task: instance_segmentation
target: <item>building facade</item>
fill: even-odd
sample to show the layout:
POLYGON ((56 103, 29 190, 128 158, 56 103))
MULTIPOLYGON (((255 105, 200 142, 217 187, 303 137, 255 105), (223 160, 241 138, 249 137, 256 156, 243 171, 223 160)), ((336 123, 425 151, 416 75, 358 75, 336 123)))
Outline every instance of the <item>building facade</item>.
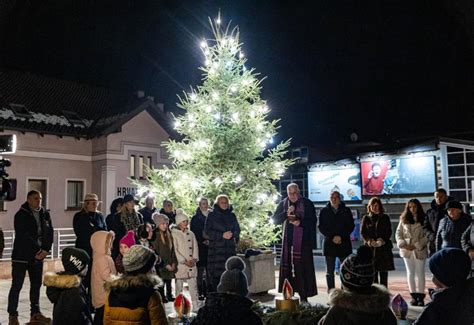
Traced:
POLYGON ((12 162, 7 171, 17 185, 17 200, 0 204, 0 227, 6 230, 13 229, 13 219, 14 215, 26 198, 26 193, 35 188, 43 193, 43 206, 50 210, 54 227, 59 228, 71 228, 73 215, 81 208, 84 195, 90 192, 97 193, 102 202, 99 208, 104 214, 108 214, 110 204, 116 197, 131 193, 135 195, 136 187, 131 181, 136 180, 145 182, 146 167, 158 168, 170 163, 162 146, 162 142, 170 138, 170 130, 166 128, 168 118, 160 104, 156 104, 152 98, 145 98, 142 93, 125 95, 111 92, 107 90, 39 76, 0 72, 0 134, 15 134, 17 138, 17 150, 15 154, 3 156, 12 162))

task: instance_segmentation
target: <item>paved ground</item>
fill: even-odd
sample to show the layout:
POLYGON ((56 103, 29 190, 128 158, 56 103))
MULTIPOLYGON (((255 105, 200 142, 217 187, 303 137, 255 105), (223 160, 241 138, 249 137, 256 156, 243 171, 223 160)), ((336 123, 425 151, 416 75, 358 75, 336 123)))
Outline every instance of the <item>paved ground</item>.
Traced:
MULTIPOLYGON (((389 272, 389 289, 393 294, 400 293, 408 300, 409 294, 407 286, 405 269, 402 258, 395 259, 396 271, 389 272)), ((309 299, 310 303, 315 304, 315 303, 326 304, 328 299, 325 277, 325 270, 324 259, 321 256, 315 257, 316 275, 319 294, 309 299)), ((0 324, 8 324, 7 304, 7 300, 9 289, 11 284, 11 280, 0 280, 0 324)), ((20 296, 19 311, 21 325, 29 321, 29 302, 28 298, 29 284, 29 280, 25 278, 25 283, 20 296)), ((46 296, 44 287, 41 288, 41 298, 40 305, 44 314, 51 317, 53 307, 46 296)), ((274 306, 274 298, 279 294, 274 290, 270 290, 267 295, 253 296, 249 298, 258 300, 267 305, 274 306)), ((410 307, 409 318, 414 319, 422 309, 421 307, 410 307)), ((429 271, 426 272, 427 283, 427 287, 432 287, 429 271)), ((172 313, 172 304, 168 303, 166 307, 168 313, 172 313)), ((339 280, 336 276, 336 285, 339 285, 339 280)), ((278 277, 278 272, 275 273, 278 277)))

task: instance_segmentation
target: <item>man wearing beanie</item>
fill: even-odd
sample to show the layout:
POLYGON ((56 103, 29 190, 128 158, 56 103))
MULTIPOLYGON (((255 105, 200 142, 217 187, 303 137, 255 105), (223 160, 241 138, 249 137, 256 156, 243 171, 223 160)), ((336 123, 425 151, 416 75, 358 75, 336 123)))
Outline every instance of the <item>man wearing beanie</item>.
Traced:
POLYGON ((375 271, 373 261, 372 252, 370 248, 366 246, 361 246, 357 251, 356 255, 353 254, 344 260, 341 266, 340 277, 343 289, 336 288, 331 291, 329 297, 329 302, 330 308, 325 316, 320 320, 319 325, 323 324, 328 325, 332 324, 397 325, 397 320, 390 308, 390 293, 383 285, 373 284, 375 271))
POLYGON ((433 275, 433 282, 437 288, 430 293, 432 301, 425 308, 414 324, 421 325, 428 324, 432 325, 443 324, 470 325, 474 324, 474 278, 467 279, 471 268, 471 261, 468 255, 460 249, 456 248, 446 248, 435 253, 429 260, 429 266, 430 270, 433 275))
POLYGON ((463 207, 461 203, 453 200, 448 202, 447 207, 447 215, 440 221, 437 233, 436 242, 436 250, 438 251, 443 248, 452 247, 462 248, 461 239, 463 234, 469 226, 471 222, 471 216, 463 212, 463 207))
POLYGON ((52 273, 46 273, 44 277, 44 284, 47 288, 46 293, 50 301, 54 304, 52 325, 73 324, 82 324, 87 325, 92 324, 92 318, 89 307, 89 299, 82 282, 83 277, 87 274, 90 257, 87 252, 81 249, 71 247, 67 247, 62 252, 62 263, 64 268, 64 272, 52 273))
POLYGON ((216 325, 220 324, 235 325, 241 324, 250 325, 261 325, 262 322, 259 316, 253 312, 251 308, 253 304, 251 300, 247 298, 248 292, 248 284, 246 275, 244 274, 245 264, 241 257, 233 256, 226 261, 226 269, 221 276, 220 282, 217 288, 217 292, 209 293, 204 307, 200 309, 196 318, 192 321, 191 325, 216 325))
POLYGON ((134 245, 125 254, 122 259, 125 274, 115 278, 106 283, 107 297, 104 312, 104 325, 121 324, 152 325, 159 325, 168 324, 161 296, 158 291, 158 286, 162 285, 161 279, 153 274, 154 267, 157 260, 157 257, 152 250, 141 245, 134 245))

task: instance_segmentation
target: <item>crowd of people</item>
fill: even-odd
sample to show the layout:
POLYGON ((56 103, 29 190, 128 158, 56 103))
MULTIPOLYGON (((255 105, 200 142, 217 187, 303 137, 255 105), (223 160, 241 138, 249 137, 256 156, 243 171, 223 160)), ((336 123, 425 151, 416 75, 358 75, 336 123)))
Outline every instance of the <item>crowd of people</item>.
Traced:
MULTIPOLYGON (((51 217, 41 204, 42 197, 39 191, 30 191, 25 202, 15 216, 15 238, 12 256, 12 284, 8 298, 9 324, 18 325, 18 299, 27 271, 30 279, 31 322, 48 323, 52 320, 41 313, 39 303, 40 288, 42 283, 47 287, 47 296, 54 305, 52 324, 116 324, 120 323, 149 324, 168 324, 163 304, 173 301, 187 283, 193 311, 198 313, 192 324, 221 324, 235 316, 249 324, 261 324, 261 320, 251 309, 244 261, 236 256, 236 247, 240 237, 240 227, 227 195, 217 195, 212 209, 206 197, 201 199, 191 219, 182 209, 175 209, 171 200, 165 200, 159 212, 152 197, 146 197, 144 208, 137 210, 138 201, 130 194, 112 201, 109 214, 106 218, 97 210, 100 203, 97 194, 86 194, 82 209, 74 216, 73 226, 76 237, 75 246, 62 249, 63 272, 43 274, 43 261, 50 252, 54 235, 51 217)), ((316 227, 324 235, 323 252, 326 263, 326 277, 330 310, 319 324, 396 324, 395 316, 389 307, 388 272, 394 269, 394 263, 391 222, 379 197, 371 197, 361 223, 362 245, 354 255, 350 235, 354 228, 353 216, 337 191, 332 192, 328 203, 317 216, 313 203, 302 196, 296 183, 287 186, 287 198, 281 201, 273 216, 274 222, 283 225, 282 251, 280 263, 279 291, 287 278, 304 304, 317 293, 313 254, 316 243, 316 227), (336 288, 334 272, 337 258, 342 262, 339 273, 342 287, 336 288)), ((416 324, 473 324, 473 309, 474 279, 468 279, 474 254, 474 234, 471 217, 463 212, 463 205, 447 195, 446 190, 438 189, 430 209, 425 213, 418 199, 408 200, 395 233, 396 242, 406 267, 408 287, 412 297, 411 306, 425 306, 425 265, 427 258, 436 289, 430 292, 431 300, 419 317, 416 324)))

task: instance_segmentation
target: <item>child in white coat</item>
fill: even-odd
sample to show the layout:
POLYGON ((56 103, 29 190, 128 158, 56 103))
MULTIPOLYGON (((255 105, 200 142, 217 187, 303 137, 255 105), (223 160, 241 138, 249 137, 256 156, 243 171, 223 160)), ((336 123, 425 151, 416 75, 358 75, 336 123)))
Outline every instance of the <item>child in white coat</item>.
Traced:
POLYGON ((176 274, 176 296, 182 292, 184 282, 188 283, 190 293, 193 307, 193 311, 197 311, 199 309, 199 305, 197 285, 197 269, 196 262, 197 264, 199 254, 197 241, 193 232, 188 228, 189 218, 182 209, 176 209, 176 221, 177 227, 172 229, 172 234, 175 251, 178 263, 178 270, 176 274))

